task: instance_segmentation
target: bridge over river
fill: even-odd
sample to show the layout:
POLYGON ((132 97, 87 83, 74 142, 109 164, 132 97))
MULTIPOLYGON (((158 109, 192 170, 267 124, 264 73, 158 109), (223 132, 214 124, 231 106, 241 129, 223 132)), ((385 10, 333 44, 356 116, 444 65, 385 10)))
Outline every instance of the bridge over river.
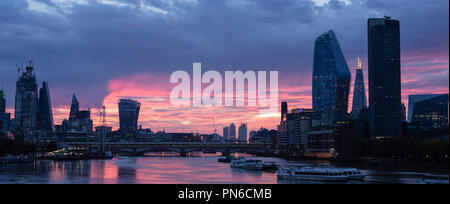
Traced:
POLYGON ((67 143, 60 143, 61 146, 75 150, 84 151, 88 150, 109 151, 115 153, 127 153, 135 155, 142 155, 149 152, 170 152, 178 152, 182 156, 186 156, 186 153, 190 152, 205 151, 221 152, 224 157, 232 153, 238 152, 242 152, 254 154, 259 153, 267 153, 271 146, 267 144, 258 144, 254 143, 250 144, 246 143, 206 143, 200 142, 196 143, 192 142, 160 142, 156 143, 150 142, 104 142, 106 143, 98 142, 69 142, 67 143))

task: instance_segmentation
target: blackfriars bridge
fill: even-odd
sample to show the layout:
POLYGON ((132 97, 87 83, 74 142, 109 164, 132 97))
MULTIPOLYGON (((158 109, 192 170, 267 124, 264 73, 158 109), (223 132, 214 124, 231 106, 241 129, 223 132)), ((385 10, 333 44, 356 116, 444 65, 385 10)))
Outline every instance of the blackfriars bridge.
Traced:
POLYGON ((182 156, 186 156, 187 152, 210 151, 221 152, 224 157, 236 152, 243 152, 253 154, 259 154, 268 153, 271 146, 266 144, 230 143, 214 143, 192 142, 104 142, 106 143, 98 142, 69 142, 67 143, 61 143, 60 145, 70 149, 83 151, 90 150, 100 150, 109 151, 115 153, 125 153, 135 155, 142 155, 149 152, 178 152, 182 156))

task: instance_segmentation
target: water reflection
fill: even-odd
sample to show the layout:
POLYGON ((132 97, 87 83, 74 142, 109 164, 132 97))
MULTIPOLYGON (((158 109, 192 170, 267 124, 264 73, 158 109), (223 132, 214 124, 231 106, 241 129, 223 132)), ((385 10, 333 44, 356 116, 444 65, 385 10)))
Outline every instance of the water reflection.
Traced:
MULTIPOLYGON (((144 157, 133 158, 125 157, 117 157, 111 160, 97 160, 66 162, 42 161, 35 162, 34 164, 24 164, 6 165, 0 166, 0 183, 72 183, 113 184, 124 183, 128 184, 141 183, 152 183, 156 184, 163 183, 175 184, 180 183, 235 183, 244 184, 248 183, 261 184, 272 184, 281 183, 286 184, 309 183, 318 183, 316 182, 295 181, 287 180, 278 180, 276 176, 276 172, 265 172, 251 171, 230 168, 228 163, 218 163, 219 154, 212 154, 192 153, 193 157, 178 157, 177 154, 167 153, 152 153, 144 157)), ((348 183, 420 183, 424 174, 411 172, 390 172, 367 170, 361 170, 368 175, 364 182, 353 181, 348 183)), ((291 166, 299 164, 299 163, 276 158, 255 158, 267 161, 273 161, 283 166, 291 166)), ((249 156, 247 155, 234 155, 237 156, 249 156)))

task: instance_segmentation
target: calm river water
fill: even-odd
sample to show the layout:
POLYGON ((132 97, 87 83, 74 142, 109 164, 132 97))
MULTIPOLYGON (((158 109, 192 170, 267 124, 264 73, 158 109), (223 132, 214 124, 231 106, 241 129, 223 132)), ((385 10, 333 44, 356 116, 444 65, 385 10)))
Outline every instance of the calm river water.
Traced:
MULTIPOLYGON (((186 184, 212 184, 216 183, 227 184, 266 184, 289 183, 308 183, 303 181, 295 181, 277 180, 276 173, 247 171, 242 169, 231 169, 228 163, 220 163, 216 160, 220 157, 216 155, 198 153, 189 157, 178 157, 174 155, 159 153, 143 157, 119 157, 109 160, 95 160, 66 162, 44 161, 38 161, 33 164, 18 164, 0 165, 0 183, 39 184, 41 183, 60 184, 136 184, 175 184, 179 183, 186 184)), ((430 176, 431 174, 418 173, 414 172, 390 172, 367 170, 361 170, 368 175, 364 181, 359 182, 353 181, 348 183, 421 183, 423 176, 430 176)), ((269 158, 253 157, 266 161, 274 161, 282 166, 290 166, 301 163, 277 158, 269 158)))

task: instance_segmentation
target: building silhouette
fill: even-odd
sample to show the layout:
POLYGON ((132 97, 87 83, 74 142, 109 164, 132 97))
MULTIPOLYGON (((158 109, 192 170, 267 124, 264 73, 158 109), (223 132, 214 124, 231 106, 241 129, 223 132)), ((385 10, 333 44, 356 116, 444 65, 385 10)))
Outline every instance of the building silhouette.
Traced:
POLYGON ((248 140, 247 134, 248 128, 247 130, 247 125, 246 123, 242 123, 239 127, 239 133, 238 138, 239 142, 247 142, 248 140))
POLYGON ((38 109, 38 117, 37 121, 38 129, 40 130, 53 132, 54 128, 54 124, 53 117, 51 102, 49 90, 47 82, 43 82, 39 92, 38 109))
POLYGON ((388 138, 402 135, 401 114, 401 78, 400 55, 400 34, 399 21, 391 19, 389 16, 384 18, 372 18, 368 19, 368 56, 369 78, 369 120, 371 137, 380 138, 388 138))
POLYGON ((38 100, 38 86, 36 82, 36 76, 34 72, 31 62, 30 65, 26 67, 26 71, 22 72, 21 73, 16 84, 15 109, 14 126, 24 131, 29 131, 36 130, 37 126, 37 118, 38 106, 37 108, 38 100))
POLYGON ((80 106, 78 101, 75 95, 73 95, 71 105, 71 107, 68 121, 67 119, 62 122, 62 124, 58 130, 58 131, 63 132, 69 132, 88 133, 92 133, 93 131, 93 122, 90 116, 90 109, 86 110, 80 110, 80 106))
POLYGON ((409 99, 408 120, 412 123, 416 123, 429 129, 432 128, 439 128, 443 127, 448 126, 448 118, 449 94, 430 94, 428 95, 410 95, 409 99))
POLYGON ((138 128, 138 120, 141 104, 138 102, 133 100, 125 99, 120 99, 118 104, 119 108, 119 109, 120 131, 125 132, 136 132, 138 128))
POLYGON ((270 144, 274 144, 276 140, 276 138, 278 131, 276 130, 270 130, 261 127, 258 131, 251 131, 249 134, 249 143, 257 143, 270 144))
POLYGON ((0 90, 0 137, 5 136, 7 131, 9 130, 10 120, 10 113, 6 113, 6 99, 4 98, 4 94, 2 90, 0 90))
POLYGON ((0 113, 4 113, 6 110, 6 98, 5 100, 3 90, 0 90, 0 113))
POLYGON ((79 109, 79 103, 74 93, 73 95, 71 105, 69 116, 69 121, 75 121, 77 118, 78 113, 79 109))
POLYGON ((281 107, 281 122, 283 122, 286 118, 287 112, 288 114, 288 109, 287 102, 282 102, 281 107))
POLYGON ((294 149, 296 151, 304 153, 308 148, 308 132, 313 128, 317 128, 322 126, 324 122, 322 120, 322 114, 320 111, 316 111, 312 109, 293 109, 288 113, 286 115, 286 119, 280 123, 278 134, 277 144, 278 148, 283 149, 294 149))
POLYGON ((223 138, 224 140, 228 140, 229 138, 229 127, 227 126, 225 127, 223 127, 223 138))
POLYGON ((362 67, 362 62, 360 58, 358 56, 357 63, 356 75, 355 79, 353 97, 352 110, 352 114, 353 118, 358 118, 359 116, 360 111, 367 108, 366 96, 364 79, 362 67))
POLYGON ((313 109, 317 111, 323 111, 327 113, 326 115, 328 123, 333 123, 337 121, 341 121, 347 119, 348 105, 348 99, 351 76, 349 69, 333 29, 317 37, 315 43, 313 73, 313 109))
POLYGON ((231 140, 235 140, 236 138, 236 127, 234 123, 232 123, 230 124, 229 133, 229 138, 230 142, 231 140))

